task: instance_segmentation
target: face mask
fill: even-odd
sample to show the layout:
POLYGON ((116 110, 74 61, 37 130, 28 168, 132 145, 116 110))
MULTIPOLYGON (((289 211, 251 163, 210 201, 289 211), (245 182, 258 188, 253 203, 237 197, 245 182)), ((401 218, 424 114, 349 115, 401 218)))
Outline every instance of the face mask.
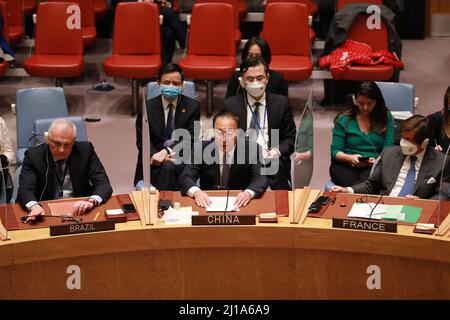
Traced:
POLYGON ((181 87, 177 86, 167 85, 161 85, 160 89, 162 94, 167 100, 172 101, 178 97, 181 93, 182 92, 181 87))
POLYGON ((267 85, 263 82, 254 81, 253 83, 247 84, 245 88, 248 94, 253 97, 258 97, 262 96, 265 90, 266 86, 267 85))
POLYGON ((402 138, 401 137, 400 144, 403 155, 412 155, 416 153, 418 149, 417 145, 414 144, 402 138))

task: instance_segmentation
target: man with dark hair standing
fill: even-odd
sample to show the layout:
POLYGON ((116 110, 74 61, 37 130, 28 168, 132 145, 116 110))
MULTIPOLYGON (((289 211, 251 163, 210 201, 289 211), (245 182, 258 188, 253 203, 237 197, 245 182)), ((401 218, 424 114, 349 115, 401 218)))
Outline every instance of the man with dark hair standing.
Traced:
POLYGON ((338 186, 333 187, 331 191, 370 194, 382 194, 397 197, 420 198, 428 199, 431 198, 439 198, 441 175, 444 159, 444 155, 428 145, 429 141, 428 136, 429 131, 427 118, 420 115, 414 115, 403 122, 401 128, 401 137, 400 146, 393 146, 384 149, 374 171, 366 181, 350 187, 345 188, 338 186))
POLYGON ((287 97, 280 95, 270 93, 265 91, 269 76, 269 71, 266 62, 260 57, 252 57, 243 61, 240 67, 241 74, 240 83, 244 90, 240 95, 228 97, 224 101, 223 110, 237 115, 239 119, 239 128, 247 132, 250 139, 255 139, 261 147, 266 164, 278 166, 277 172, 269 176, 269 183, 272 190, 278 189, 285 190, 290 189, 290 156, 294 150, 296 130, 292 111, 287 97))
MULTIPOLYGON (((200 106, 197 101, 182 94, 184 77, 182 70, 177 64, 170 63, 160 68, 158 75, 158 83, 161 90, 161 94, 147 102, 146 107, 149 128, 150 140, 151 183, 159 190, 176 190, 176 185, 179 175, 183 169, 183 164, 174 164, 175 156, 173 148, 183 140, 173 140, 172 135, 174 130, 181 129, 188 130, 191 140, 182 142, 192 144, 196 139, 194 129, 194 125, 196 121, 200 122, 200 106)), ((142 146, 142 110, 137 112, 136 123, 136 142, 138 150, 138 157, 134 181, 134 185, 143 179, 142 146)))
POLYGON ((254 143, 239 135, 238 125, 239 119, 233 114, 225 112, 221 112, 213 118, 214 136, 214 140, 197 142, 202 146, 194 149, 194 158, 191 164, 186 165, 179 179, 180 190, 183 195, 188 195, 194 198, 198 206, 203 207, 207 207, 210 203, 209 196, 204 190, 220 189, 243 190, 237 196, 235 205, 238 207, 246 206, 253 198, 258 197, 265 191, 268 185, 267 177, 261 174, 263 168, 259 162, 260 152, 260 148, 254 143), (196 185, 199 178, 200 180, 200 187, 196 185))

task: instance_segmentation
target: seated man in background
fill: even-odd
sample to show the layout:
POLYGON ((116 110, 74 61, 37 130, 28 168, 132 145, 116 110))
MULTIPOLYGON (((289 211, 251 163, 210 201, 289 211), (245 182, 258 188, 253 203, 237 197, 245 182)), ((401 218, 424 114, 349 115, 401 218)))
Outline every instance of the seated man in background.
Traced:
POLYGON ((89 199, 76 201, 73 210, 73 214, 78 215, 85 213, 101 203, 107 201, 112 193, 112 188, 105 170, 90 142, 76 142, 76 125, 68 119, 56 119, 51 123, 48 133, 48 138, 45 143, 31 148, 26 151, 19 179, 19 187, 17 201, 25 209, 29 211, 27 222, 36 220, 36 216, 44 214, 44 210, 39 202, 43 200, 49 200, 73 197, 89 197, 89 199))
POLYGON ((261 196, 268 186, 268 181, 266 176, 261 174, 263 169, 258 161, 260 156, 260 149, 257 145, 245 138, 238 137, 238 127, 239 119, 233 114, 225 112, 221 112, 213 118, 214 136, 214 140, 201 142, 201 150, 194 149, 195 152, 193 164, 186 165, 180 177, 179 182, 181 193, 194 198, 197 205, 201 207, 206 207, 211 204, 207 193, 202 190, 221 189, 244 190, 237 195, 235 206, 239 207, 246 206, 253 198, 261 196), (200 179, 200 187, 197 186, 197 179, 200 179), (253 147, 249 145, 253 143, 253 147))
MULTIPOLYGON (((151 183, 159 190, 176 190, 178 178, 183 168, 183 164, 174 164, 175 156, 173 148, 183 140, 172 140, 173 130, 182 129, 188 130, 191 140, 186 142, 192 144, 196 138, 194 130, 194 123, 200 120, 200 105, 197 101, 182 94, 184 77, 182 70, 179 65, 171 63, 160 68, 157 78, 158 83, 161 89, 161 94, 152 99, 147 101, 146 108, 149 128, 150 144, 151 183)), ((135 186, 143 177, 142 148, 142 111, 139 109, 136 119, 136 143, 138 150, 138 157, 134 181, 135 186)))
POLYGON ((291 163, 290 156, 293 153, 296 134, 296 129, 291 108, 287 97, 271 93, 265 90, 269 79, 269 70, 267 65, 262 57, 257 56, 244 60, 240 66, 241 76, 239 81, 244 90, 240 94, 226 98, 223 104, 223 110, 235 114, 239 119, 239 123, 238 127, 244 131, 261 146, 266 165, 278 166, 278 171, 268 177, 271 190, 290 190, 291 163))
POLYGON ((429 141, 428 136, 429 131, 427 118, 420 115, 414 115, 403 122, 401 128, 401 137, 400 146, 396 146, 388 147, 384 149, 374 171, 367 180, 353 186, 345 188, 340 186, 334 186, 331 191, 367 194, 378 194, 396 197, 419 198, 427 199, 431 198, 438 199, 440 190, 441 173, 443 169, 444 155, 428 145, 429 141))

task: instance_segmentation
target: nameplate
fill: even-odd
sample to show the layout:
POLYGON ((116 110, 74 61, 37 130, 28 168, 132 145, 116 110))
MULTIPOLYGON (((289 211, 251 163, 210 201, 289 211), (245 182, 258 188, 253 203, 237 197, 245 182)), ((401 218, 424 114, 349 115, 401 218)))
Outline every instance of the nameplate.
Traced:
POLYGON ((333 218, 333 222, 332 224, 333 228, 337 228, 357 230, 371 231, 382 232, 397 233, 397 223, 381 221, 374 220, 352 219, 333 218))
POLYGON ((107 220, 105 221, 88 222, 82 223, 75 223, 71 224, 63 225, 50 226, 50 236, 66 235, 82 233, 86 233, 93 232, 111 230, 115 230, 115 220, 107 220))
POLYGON ((202 215, 192 216, 192 225, 256 225, 256 215, 244 215, 222 214, 208 214, 206 215, 202 215))

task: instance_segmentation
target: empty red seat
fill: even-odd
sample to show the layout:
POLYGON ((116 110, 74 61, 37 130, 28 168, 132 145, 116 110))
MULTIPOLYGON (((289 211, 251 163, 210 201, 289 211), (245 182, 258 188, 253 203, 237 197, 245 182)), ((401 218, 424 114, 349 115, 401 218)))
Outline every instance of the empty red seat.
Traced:
POLYGON ((9 35, 9 40, 13 45, 21 41, 23 37, 25 32, 24 28, 23 9, 23 0, 6 0, 6 8, 8 13, 9 35))
POLYGON ((82 36, 83 40, 84 48, 92 48, 95 44, 97 34, 95 22, 94 4, 94 0, 49 0, 49 2, 70 2, 78 4, 81 10, 81 18, 82 36))
MULTIPOLYGON (((348 33, 348 39, 349 39, 365 43, 372 47, 373 51, 384 50, 389 50, 388 39, 388 34, 386 26, 383 20, 381 19, 381 29, 368 29, 366 23, 368 15, 364 14, 359 14, 353 23, 348 33)), ((378 81, 389 80, 393 74, 394 68, 393 66, 379 64, 381 65, 367 66, 360 66, 356 65, 349 68, 347 72, 342 75, 342 79, 347 80, 371 80, 378 81)))
POLYGON ((234 22, 235 14, 232 5, 221 3, 201 3, 193 5, 192 14, 189 39, 188 40, 187 55, 179 61, 179 65, 183 68, 186 77, 196 80, 207 80, 207 85, 208 115, 211 115, 213 91, 212 80, 228 80, 233 73, 236 66, 235 31, 235 26, 234 22))
POLYGON ((248 12, 248 8, 247 1, 245 0, 238 0, 238 5, 239 19, 242 20, 246 18, 248 12))
POLYGON ((234 16, 234 20, 235 32, 234 31, 236 46, 237 48, 240 44, 241 36, 239 21, 239 0, 196 0, 196 3, 223 3, 230 4, 233 6, 234 16))
POLYGON ((133 113, 137 112, 137 97, 139 88, 137 79, 155 78, 161 65, 161 47, 159 17, 159 9, 156 4, 152 4, 144 2, 139 3, 135 2, 129 3, 119 3, 116 7, 112 56, 108 57, 103 64, 105 72, 108 76, 112 77, 132 79, 133 113))
POLYGON ((286 80, 305 80, 309 78, 312 72, 312 67, 310 47, 310 38, 308 20, 308 13, 306 5, 298 3, 280 3, 267 4, 265 12, 265 18, 261 35, 267 40, 271 48, 272 54, 272 60, 270 64, 270 68, 275 71, 282 73, 286 80))
POLYGON ((77 77, 81 75, 84 68, 83 50, 82 33, 80 28, 67 28, 68 7, 77 4, 73 3, 45 2, 39 4, 38 8, 37 17, 34 54, 23 62, 23 66, 28 73, 32 76, 41 77, 52 77, 56 78, 77 77))

